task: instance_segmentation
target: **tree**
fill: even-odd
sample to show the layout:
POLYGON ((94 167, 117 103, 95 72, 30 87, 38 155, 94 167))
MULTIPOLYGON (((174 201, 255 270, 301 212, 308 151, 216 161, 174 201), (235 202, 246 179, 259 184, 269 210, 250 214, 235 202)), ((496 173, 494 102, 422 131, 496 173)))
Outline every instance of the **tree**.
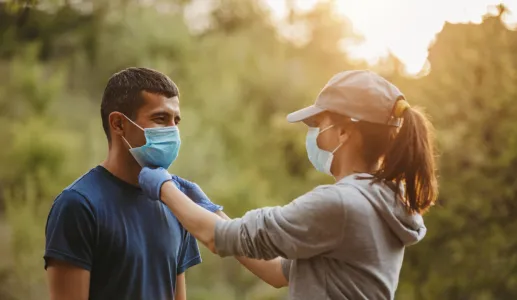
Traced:
POLYGON ((429 233, 423 243, 409 250, 403 274, 401 294, 409 293, 409 299, 512 299, 517 297, 517 241, 508 234, 517 227, 517 222, 514 217, 517 212, 517 177, 514 171, 517 167, 517 108, 515 100, 517 96, 517 33, 506 28, 499 16, 486 16, 482 25, 468 24, 446 24, 429 51, 431 74, 417 81, 409 99, 417 99, 427 107, 436 125, 440 146, 440 162, 441 174, 440 203, 427 217, 429 233))

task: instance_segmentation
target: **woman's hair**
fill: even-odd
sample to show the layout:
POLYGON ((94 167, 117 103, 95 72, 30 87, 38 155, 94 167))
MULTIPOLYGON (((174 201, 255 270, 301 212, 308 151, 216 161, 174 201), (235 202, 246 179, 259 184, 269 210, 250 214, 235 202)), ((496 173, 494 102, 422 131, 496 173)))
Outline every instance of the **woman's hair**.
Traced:
POLYGON ((377 167, 373 173, 376 182, 390 182, 395 184, 395 194, 402 199, 409 213, 424 213, 436 200, 438 192, 438 187, 435 162, 433 128, 426 116, 418 109, 408 107, 401 113, 402 123, 401 128, 361 121, 353 124, 362 136, 364 161, 373 168, 377 167), (402 183, 405 187, 404 195, 399 187, 402 183))

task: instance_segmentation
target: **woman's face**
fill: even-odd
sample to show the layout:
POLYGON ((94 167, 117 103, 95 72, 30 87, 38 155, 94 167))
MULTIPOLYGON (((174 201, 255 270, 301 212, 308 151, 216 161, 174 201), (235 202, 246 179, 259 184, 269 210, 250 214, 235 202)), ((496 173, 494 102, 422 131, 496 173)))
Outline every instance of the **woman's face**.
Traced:
POLYGON ((317 139, 317 143, 319 148, 326 151, 333 152, 342 142, 341 136, 342 129, 338 126, 334 125, 330 113, 326 112, 321 112, 323 113, 318 114, 303 121, 307 126, 311 127, 315 127, 319 128, 320 132, 317 139), (330 128, 328 127, 333 126, 330 128), (321 131, 326 130, 323 132, 321 131))

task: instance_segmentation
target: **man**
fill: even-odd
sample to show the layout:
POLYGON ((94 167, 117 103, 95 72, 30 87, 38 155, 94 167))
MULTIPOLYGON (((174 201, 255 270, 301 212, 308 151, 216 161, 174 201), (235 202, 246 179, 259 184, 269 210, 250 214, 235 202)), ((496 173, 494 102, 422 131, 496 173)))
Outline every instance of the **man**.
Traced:
MULTIPOLYGON (((175 299, 186 300, 185 271, 201 262, 197 241, 188 233, 164 204, 149 199, 138 186, 138 176, 142 166, 151 165, 168 168, 176 158, 180 144, 178 125, 180 117, 178 90, 174 83, 166 76, 153 70, 142 68, 130 68, 113 75, 109 80, 104 92, 101 107, 102 124, 108 140, 109 151, 106 160, 78 179, 57 197, 49 214, 46 229, 46 248, 44 257, 52 300, 152 299, 156 300, 175 299)), ((221 208, 211 203, 200 203, 213 213, 221 208)))

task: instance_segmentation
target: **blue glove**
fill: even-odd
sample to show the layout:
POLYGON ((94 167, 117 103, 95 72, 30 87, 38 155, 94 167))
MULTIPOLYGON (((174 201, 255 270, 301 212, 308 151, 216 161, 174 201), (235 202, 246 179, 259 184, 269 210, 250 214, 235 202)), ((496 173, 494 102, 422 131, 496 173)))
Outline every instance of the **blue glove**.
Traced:
POLYGON ((139 175, 138 181, 140 186, 148 197, 153 200, 160 200, 160 193, 162 185, 166 182, 172 180, 172 176, 168 172, 168 171, 160 167, 161 168, 152 169, 147 167, 143 167, 139 175))
POLYGON ((214 212, 222 210, 223 208, 222 206, 212 203, 208 197, 197 184, 172 174, 172 181, 176 183, 180 190, 197 204, 209 211, 214 212))

